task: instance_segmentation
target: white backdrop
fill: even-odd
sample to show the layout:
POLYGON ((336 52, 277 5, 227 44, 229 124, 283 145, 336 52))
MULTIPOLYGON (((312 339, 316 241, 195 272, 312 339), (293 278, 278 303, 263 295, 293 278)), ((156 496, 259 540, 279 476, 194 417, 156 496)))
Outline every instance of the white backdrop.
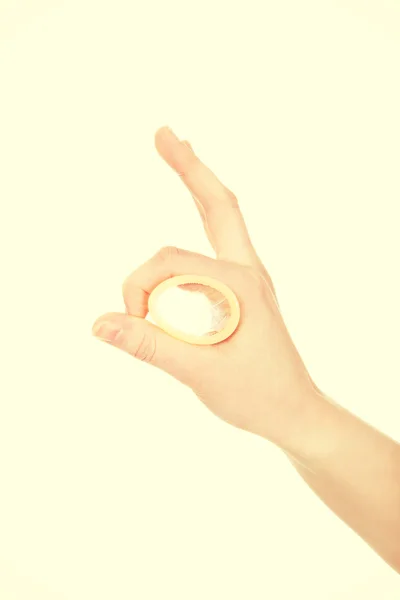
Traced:
POLYGON ((276 449, 257 437, 234 429, 214 417, 191 393, 167 375, 91 338, 91 323, 104 312, 124 310, 120 286, 127 275, 161 247, 170 244, 212 255, 189 192, 158 156, 153 143, 154 131, 166 123, 190 141, 199 155, 238 196, 254 243, 272 276, 287 325, 316 383, 329 395, 396 439, 400 439, 399 313, 400 85, 400 7, 395 1, 271 1, 111 0, 0 0, 0 242, 1 246, 0 511, 0 596, 1 600, 221 599, 398 600, 400 578, 316 498, 276 449))

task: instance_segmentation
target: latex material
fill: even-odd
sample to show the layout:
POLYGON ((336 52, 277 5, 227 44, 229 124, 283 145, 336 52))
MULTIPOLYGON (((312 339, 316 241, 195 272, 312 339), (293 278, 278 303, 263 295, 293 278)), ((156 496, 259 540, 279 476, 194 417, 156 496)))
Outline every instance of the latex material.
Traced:
POLYGON ((218 280, 206 276, 190 275, 179 275, 165 280, 154 289, 150 295, 148 304, 150 320, 173 337, 192 344, 201 345, 210 345, 218 343, 230 337, 238 326, 240 319, 240 307, 237 297, 229 287, 218 280))

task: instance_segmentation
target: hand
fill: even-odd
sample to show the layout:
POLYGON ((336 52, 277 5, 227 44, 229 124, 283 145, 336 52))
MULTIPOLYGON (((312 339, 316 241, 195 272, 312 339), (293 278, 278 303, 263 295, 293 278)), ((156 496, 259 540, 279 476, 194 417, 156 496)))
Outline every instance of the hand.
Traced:
POLYGON ((127 314, 109 313, 97 320, 93 327, 93 334, 137 358, 163 370, 191 388, 213 413, 234 426, 260 435, 281 446, 285 445, 287 437, 293 435, 317 390, 306 369, 290 337, 282 318, 271 279, 252 245, 236 198, 196 156, 188 142, 182 142, 167 128, 162 128, 156 132, 155 143, 159 154, 178 174, 191 193, 201 216, 207 236, 216 254, 216 259, 173 247, 163 248, 152 258, 133 272, 123 283, 123 295, 127 314), (241 307, 241 320, 237 329, 227 340, 213 346, 195 346, 173 338, 146 319, 149 295, 158 284, 170 277, 187 273, 210 276, 227 284, 235 292, 241 307))

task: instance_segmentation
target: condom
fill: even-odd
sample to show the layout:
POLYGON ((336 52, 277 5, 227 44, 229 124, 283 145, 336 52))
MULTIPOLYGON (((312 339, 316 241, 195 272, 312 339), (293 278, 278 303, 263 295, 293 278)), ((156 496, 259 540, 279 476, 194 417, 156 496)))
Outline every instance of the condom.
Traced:
POLYGON ((151 293, 148 300, 149 320, 173 337, 194 345, 211 345, 224 341, 234 333, 240 321, 240 306, 237 298, 233 291, 225 284, 215 279, 206 276, 190 275, 179 275, 168 279, 159 284, 151 293))

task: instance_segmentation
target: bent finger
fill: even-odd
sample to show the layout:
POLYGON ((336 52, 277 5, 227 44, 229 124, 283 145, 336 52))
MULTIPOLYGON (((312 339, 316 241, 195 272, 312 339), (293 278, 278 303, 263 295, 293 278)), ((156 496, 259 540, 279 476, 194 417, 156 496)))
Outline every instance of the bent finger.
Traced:
POLYGON ((165 280, 173 276, 190 274, 197 275, 203 275, 220 280, 228 285, 232 285, 237 268, 234 264, 220 262, 210 257, 171 246, 163 248, 147 261, 130 274, 123 283, 122 290, 126 309, 129 314, 144 318, 148 312, 148 298, 152 291, 165 280))

